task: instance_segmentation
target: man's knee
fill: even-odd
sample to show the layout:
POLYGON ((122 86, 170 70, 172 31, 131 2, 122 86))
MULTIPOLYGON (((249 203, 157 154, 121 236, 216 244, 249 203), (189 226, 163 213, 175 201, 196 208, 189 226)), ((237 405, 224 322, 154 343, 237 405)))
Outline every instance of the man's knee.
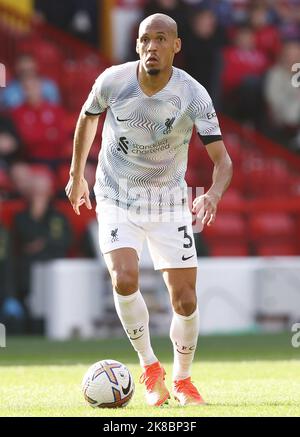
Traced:
POLYGON ((194 289, 188 289, 184 288, 186 289, 180 290, 174 295, 173 294, 172 304, 173 308, 176 313, 184 316, 188 316, 192 314, 196 309, 197 305, 197 302, 196 293, 194 289))
POLYGON ((113 270, 111 275, 112 279, 112 283, 114 288, 119 294, 123 295, 127 295, 132 293, 138 290, 138 273, 135 269, 130 270, 116 269, 117 270, 113 270))

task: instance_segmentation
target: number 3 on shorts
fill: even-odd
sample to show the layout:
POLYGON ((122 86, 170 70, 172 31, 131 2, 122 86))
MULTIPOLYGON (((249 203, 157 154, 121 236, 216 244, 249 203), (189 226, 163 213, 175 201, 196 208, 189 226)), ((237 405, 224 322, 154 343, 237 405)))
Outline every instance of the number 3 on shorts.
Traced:
POLYGON ((183 231, 184 233, 184 237, 186 240, 187 238, 189 242, 188 243, 184 243, 183 246, 185 248, 191 248, 193 244, 193 241, 191 237, 187 232, 187 226, 182 226, 178 228, 178 232, 179 232, 183 231))

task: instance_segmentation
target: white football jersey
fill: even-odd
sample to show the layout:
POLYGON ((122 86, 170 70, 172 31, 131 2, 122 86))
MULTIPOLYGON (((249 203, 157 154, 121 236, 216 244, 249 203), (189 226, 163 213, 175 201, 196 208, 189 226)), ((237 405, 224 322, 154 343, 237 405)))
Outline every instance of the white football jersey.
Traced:
POLYGON ((102 136, 102 143, 96 175, 94 190, 96 196, 105 197, 116 200, 122 208, 138 201, 140 207, 156 207, 164 210, 183 203, 186 199, 187 187, 184 179, 187 165, 188 148, 194 124, 204 144, 221 139, 221 134, 218 121, 212 101, 205 88, 183 70, 173 67, 172 76, 164 88, 150 97, 143 93, 137 78, 138 60, 106 69, 97 79, 88 98, 83 107, 84 113, 96 115, 107 110, 102 136))

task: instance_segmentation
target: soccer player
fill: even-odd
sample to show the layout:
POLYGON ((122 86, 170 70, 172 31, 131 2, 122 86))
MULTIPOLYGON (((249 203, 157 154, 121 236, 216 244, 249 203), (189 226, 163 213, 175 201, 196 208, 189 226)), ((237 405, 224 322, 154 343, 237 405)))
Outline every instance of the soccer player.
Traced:
POLYGON ((214 164, 214 168, 211 187, 206 193, 193 199, 193 212, 199 216, 203 213, 202 225, 211 225, 215 221, 217 205, 230 182, 232 174, 232 163, 223 142, 217 118, 211 99, 204 87, 185 72, 172 66, 174 55, 180 51, 182 41, 178 38, 176 22, 164 14, 153 14, 140 23, 136 49, 140 60, 110 67, 98 77, 80 113, 75 132, 73 154, 66 192, 76 214, 81 214, 79 209, 84 203, 87 208, 91 208, 88 185, 84 177, 86 160, 96 132, 99 114, 107 110, 94 190, 97 202, 100 247, 111 276, 116 310, 126 333, 139 358, 143 371, 141 382, 145 384, 147 404, 159 407, 171 397, 164 381, 165 372, 151 346, 149 331, 149 313, 139 288, 139 269, 138 264, 143 242, 146 238, 156 271, 161 270, 170 295, 173 312, 170 335, 174 351, 173 384, 172 389, 174 397, 182 405, 205 403, 191 380, 191 369, 197 342, 199 327, 199 318, 196 294, 196 279, 197 261, 192 226, 192 216, 188 207, 185 177, 188 147, 194 125, 214 164))

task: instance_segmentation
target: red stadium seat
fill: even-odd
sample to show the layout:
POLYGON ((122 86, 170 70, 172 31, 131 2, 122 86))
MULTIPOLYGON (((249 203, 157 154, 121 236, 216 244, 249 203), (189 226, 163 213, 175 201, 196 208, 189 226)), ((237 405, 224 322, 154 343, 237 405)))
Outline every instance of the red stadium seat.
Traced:
POLYGON ((241 256, 241 257, 250 255, 249 254, 249 250, 247 242, 243 243, 230 242, 226 244, 222 243, 214 243, 210 244, 209 251, 211 256, 217 256, 215 257, 222 256, 241 256))
POLYGON ((13 223, 14 217, 16 213, 21 211, 25 209, 26 203, 24 200, 6 200, 8 201, 4 201, 0 202, 0 220, 7 228, 11 228, 13 223))
POLYGON ((73 141, 70 137, 64 144, 63 143, 61 149, 60 158, 64 160, 69 160, 67 161, 71 162, 72 153, 73 149, 73 141))
POLYGON ((234 238, 236 241, 247 240, 247 230, 245 220, 241 214, 227 213, 219 213, 214 224, 209 227, 206 226, 203 231, 203 235, 210 241, 218 241, 222 238, 222 241, 232 241, 234 238))
POLYGON ((290 178, 289 171, 285 163, 275 158, 269 158, 256 151, 248 151, 244 153, 242 168, 242 171, 247 181, 246 192, 250 197, 278 197, 282 195, 288 195, 289 191, 290 178))
POLYGON ((81 237, 87 226, 90 221, 96 218, 95 208, 88 210, 84 205, 80 209, 80 216, 76 215, 69 201, 61 200, 56 200, 55 205, 59 211, 65 215, 71 224, 74 233, 79 240, 81 237))
POLYGON ((219 205, 218 206, 218 211, 235 212, 236 212, 240 211, 243 204, 245 200, 240 190, 236 189, 237 188, 230 187, 225 193, 219 205))
POLYGON ((66 131, 69 135, 72 138, 75 130, 76 124, 79 114, 78 112, 66 112, 65 115, 64 122, 64 126, 66 131))
POLYGON ((212 256, 246 256, 249 254, 248 245, 248 241, 246 223, 242 215, 233 213, 218 213, 215 223, 210 227, 204 227, 203 232, 203 236, 209 247, 209 251, 212 256))
POLYGON ((242 148, 240 142, 240 140, 237 134, 233 132, 224 132, 223 135, 223 140, 227 150, 235 166, 240 166, 242 158, 242 148))
POLYGON ((261 256, 291 256, 300 255, 300 252, 298 247, 297 246, 296 242, 292 242, 290 243, 280 243, 258 244, 255 246, 256 250, 256 255, 261 256))
POLYGON ((255 241, 274 241, 274 237, 278 240, 283 240, 289 239, 293 240, 295 235, 295 224, 292 218, 288 214, 284 213, 259 213, 252 216, 249 221, 249 229, 250 237, 255 241))
POLYGON ((296 236, 295 236, 296 238, 298 250, 299 255, 300 253, 300 215, 297 215, 296 218, 296 236))
POLYGON ((286 163, 280 160, 274 158, 269 161, 269 169, 268 180, 265 184, 265 195, 269 197, 287 196, 289 193, 290 176, 290 172, 287 167, 286 163))
POLYGON ((57 170, 56 187, 59 192, 64 191, 65 188, 69 179, 70 164, 62 164, 57 170))
POLYGON ((259 213, 252 216, 249 221, 249 234, 252 240, 253 250, 255 255, 263 256, 288 255, 296 255, 298 251, 297 245, 297 241, 295 237, 296 233, 296 229, 294 221, 287 213, 259 213))
POLYGON ((102 70, 101 64, 94 62, 82 61, 84 62, 68 61, 63 64, 63 76, 61 81, 62 93, 68 110, 74 112, 78 112, 86 99, 93 85, 95 80, 101 72, 102 70))
POLYGON ((289 187, 288 191, 290 195, 295 196, 300 196, 300 178, 299 174, 297 174, 291 173, 289 177, 289 187))
POLYGON ((262 195, 262 191, 266 177, 266 171, 268 162, 264 156, 259 151, 255 150, 247 150, 243 152, 242 171, 247 181, 246 194, 254 197, 262 195))

